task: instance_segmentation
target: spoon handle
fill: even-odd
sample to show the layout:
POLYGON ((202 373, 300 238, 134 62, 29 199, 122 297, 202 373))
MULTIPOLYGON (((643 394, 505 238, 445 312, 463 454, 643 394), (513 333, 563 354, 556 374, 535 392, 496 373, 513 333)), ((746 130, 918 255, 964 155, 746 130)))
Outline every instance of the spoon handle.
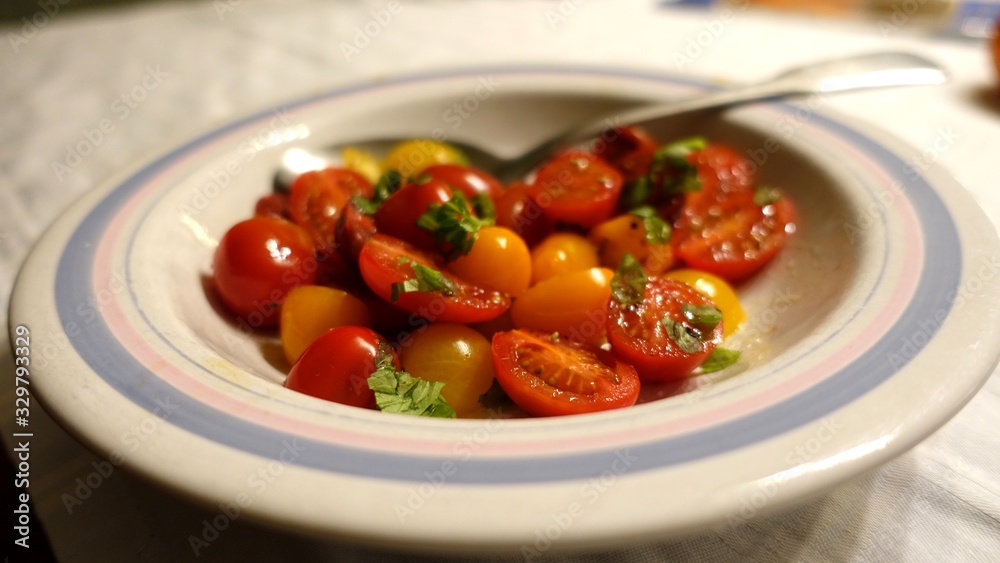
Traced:
POLYGON ((598 136, 607 129, 626 124, 639 124, 666 117, 705 109, 725 107, 753 101, 760 101, 789 96, 816 94, 822 95, 855 90, 900 86, 940 84, 947 81, 947 73, 935 63, 922 57, 908 53, 882 52, 854 56, 825 61, 791 69, 763 82, 719 90, 681 100, 651 105, 644 105, 594 119, 577 128, 546 141, 505 166, 500 175, 502 179, 510 179, 524 176, 558 149, 598 136))

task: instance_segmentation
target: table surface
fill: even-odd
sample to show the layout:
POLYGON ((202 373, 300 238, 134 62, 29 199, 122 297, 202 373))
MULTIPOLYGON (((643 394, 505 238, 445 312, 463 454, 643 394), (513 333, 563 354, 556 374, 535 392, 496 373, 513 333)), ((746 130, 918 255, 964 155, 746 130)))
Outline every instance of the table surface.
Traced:
MULTIPOLYGON (((760 80, 790 65, 852 52, 903 48, 944 63, 954 78, 947 86, 843 95, 829 100, 829 108, 876 124, 912 144, 932 166, 943 167, 971 192, 996 226, 1000 224, 1000 197, 994 168, 1000 139, 1000 100, 984 43, 932 37, 917 25, 897 20, 819 20, 732 7, 728 12, 682 9, 651 1, 520 0, 353 2, 221 0, 156 4, 72 14, 38 12, 32 20, 0 26, 6 45, 0 46, 0 101, 5 121, 0 133, 0 295, 8 295, 18 267, 39 235, 75 198, 135 161, 200 129, 312 92, 404 74, 482 65, 561 64, 620 67, 733 82, 760 80), (102 120, 114 118, 114 126, 76 166, 67 170, 52 166, 102 120), (378 13, 392 16, 358 51, 345 48, 378 13), (129 97, 146 80, 141 100, 129 97)), ((1000 559, 1000 380, 996 371, 982 390, 951 422, 908 453, 790 511, 680 540, 631 546, 601 553, 556 555, 555 559, 590 561, 694 560, 913 561, 1000 559)), ((71 438, 39 409, 32 410, 31 489, 35 526, 42 524, 60 561, 296 560, 301 561, 433 561, 444 557, 383 552, 275 531, 238 519, 197 557, 188 542, 212 514, 119 470, 104 478, 87 502, 68 508, 64 501, 101 460, 71 438)), ((13 417, 0 417, 7 452, 12 452, 13 417)), ((13 386, 3 387, 1 404, 13 404, 13 386)), ((4 371, 12 364, 10 351, 0 346, 4 371)), ((13 551, 14 561, 25 560, 23 552, 13 551)), ((1 336, 6 341, 6 308, 1 336)))

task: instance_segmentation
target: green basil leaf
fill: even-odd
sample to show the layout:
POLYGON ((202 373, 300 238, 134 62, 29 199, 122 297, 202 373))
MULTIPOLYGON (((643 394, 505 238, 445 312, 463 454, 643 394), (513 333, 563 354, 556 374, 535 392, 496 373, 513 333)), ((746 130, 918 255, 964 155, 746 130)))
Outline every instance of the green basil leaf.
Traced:
POLYGON ((640 303, 644 300, 646 286, 648 282, 648 278, 638 261, 631 254, 626 253, 622 258, 610 283, 612 296, 621 306, 626 306, 640 303))
POLYGON ((735 364, 741 356, 741 352, 739 351, 716 347, 708 358, 701 364, 700 369, 702 373, 709 373, 719 371, 727 368, 735 364))

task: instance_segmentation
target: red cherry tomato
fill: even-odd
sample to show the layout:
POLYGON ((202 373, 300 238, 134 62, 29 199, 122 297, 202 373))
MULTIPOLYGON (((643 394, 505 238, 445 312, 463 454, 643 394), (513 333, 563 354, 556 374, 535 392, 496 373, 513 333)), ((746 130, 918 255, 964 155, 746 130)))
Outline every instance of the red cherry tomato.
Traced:
POLYGON ((784 245, 789 232, 794 231, 795 210, 792 202, 774 192, 778 201, 768 201, 763 206, 755 202, 754 180, 750 163, 733 149, 720 145, 710 145, 704 149, 689 156, 688 160, 697 166, 701 191, 686 193, 676 221, 672 242, 677 256, 691 267, 714 274, 733 282, 738 282, 753 274, 774 257, 784 245))
POLYGON ((349 202, 339 215, 335 230, 336 239, 342 257, 352 263, 356 263, 362 247, 377 231, 374 218, 368 215, 354 202, 349 202))
POLYGON ((284 384, 287 388, 322 399, 357 407, 373 409, 376 405, 374 392, 368 387, 367 380, 384 358, 392 357, 395 368, 400 369, 399 359, 390 345, 380 336, 370 329, 356 326, 343 326, 329 330, 312 343, 302 354, 293 366, 284 384))
POLYGON ((288 195, 283 193, 274 193, 265 196, 259 199, 256 204, 254 214, 256 216, 269 216, 291 221, 288 195))
POLYGON ((753 166, 750 161, 728 146, 715 144, 711 144, 689 155, 686 159, 697 167, 702 190, 686 194, 686 201, 700 206, 705 199, 705 207, 712 205, 720 199, 731 196, 752 195, 755 179, 753 173, 753 166))
POLYGON ((710 300, 686 284, 675 280, 653 276, 649 278, 642 303, 623 308, 613 299, 608 309, 608 340, 615 355, 622 360, 634 366, 643 382, 657 382, 683 378, 707 359, 722 337, 722 322, 709 329, 701 328, 686 318, 683 312, 683 305, 702 306, 714 306, 710 300), (678 337, 672 335, 664 320, 676 323, 676 329, 685 331, 681 338, 685 343, 680 345, 678 337))
POLYGON ((738 282, 754 274, 773 258, 784 247, 788 234, 795 231, 795 212, 793 204, 785 197, 762 207, 754 203, 751 197, 731 199, 726 204, 727 211, 720 216, 714 215, 711 210, 698 206, 685 206, 674 230, 673 243, 676 255, 692 268, 712 273, 732 282, 738 282))
POLYGON ((425 182, 406 184, 382 202, 375 214, 375 224, 378 231, 403 240, 424 250, 435 250, 435 239, 431 233, 417 225, 417 221, 426 212, 431 203, 445 203, 451 198, 453 191, 444 181, 436 179, 430 179, 425 182))
POLYGON ((571 151, 556 156, 539 170, 529 190, 529 194, 549 219, 573 224, 588 228, 608 219, 613 214, 623 183, 622 175, 611 166, 593 154, 571 151))
POLYGON ((473 167, 456 164, 439 164, 425 168, 419 175, 426 175, 444 182, 453 188, 461 191, 470 200, 480 194, 485 194, 494 202, 503 194, 503 186, 497 179, 488 173, 473 167))
POLYGON ((592 144, 592 152, 619 170, 627 181, 643 176, 648 172, 653 156, 659 145, 649 134, 642 129, 631 126, 625 126, 604 131, 592 144))
POLYGON ((317 272, 313 241, 305 230, 292 223, 272 217, 255 217, 234 225, 221 239, 214 255, 213 272, 215 285, 222 300, 231 311, 255 327, 272 326, 279 321, 278 309, 289 290, 298 285, 315 283, 317 272))
POLYGON ((303 227, 313 236, 319 246, 332 250, 335 246, 335 230, 337 215, 347 204, 353 196, 358 195, 369 198, 373 196, 373 186, 364 176, 352 170, 341 168, 329 168, 322 170, 307 172, 298 177, 293 183, 290 189, 289 205, 291 216, 295 223, 303 227))
POLYGON ((519 330, 495 333, 492 340, 493 363, 498 383, 517 405, 534 416, 551 416, 588 413, 630 406, 637 401, 640 384, 635 369, 603 350, 590 348, 565 340, 558 340, 549 335, 519 330))
POLYGON ((496 202, 496 224, 514 231, 530 246, 536 245, 554 231, 554 224, 542 211, 538 205, 529 195, 529 186, 521 182, 516 182, 508 187, 496 202))
POLYGON ((432 256, 398 239, 382 234, 376 234, 362 248, 359 259, 359 265, 362 276, 369 287, 382 299, 391 302, 393 284, 417 278, 413 264, 421 265, 435 270, 454 287, 451 291, 416 291, 400 294, 394 306, 436 322, 448 322, 471 323, 488 321, 502 315, 510 306, 510 300, 508 296, 499 292, 486 290, 468 283, 445 271, 441 265, 435 262, 432 256))

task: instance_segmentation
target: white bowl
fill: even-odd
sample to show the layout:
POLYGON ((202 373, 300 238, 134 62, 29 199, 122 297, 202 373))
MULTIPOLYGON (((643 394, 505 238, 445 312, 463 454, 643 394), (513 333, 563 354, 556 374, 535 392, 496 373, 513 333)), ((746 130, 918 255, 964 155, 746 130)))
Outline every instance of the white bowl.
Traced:
POLYGON ((673 77, 594 69, 511 68, 418 76, 323 93, 228 123, 167 150, 84 197, 44 235, 20 273, 11 304, 12 339, 22 324, 30 331, 32 389, 58 421, 97 453, 227 514, 240 513, 301 531, 382 545, 443 550, 516 550, 523 554, 661 538, 753 517, 817 494, 910 448, 954 415, 987 378, 1000 355, 1000 292, 997 233, 969 196, 944 173, 921 165, 916 152, 869 126, 813 109, 823 101, 767 105, 674 120, 652 130, 662 141, 698 134, 739 147, 760 164, 760 181, 784 189, 800 211, 799 229, 777 261, 739 290, 750 317, 728 346, 746 350, 738 367, 690 381, 681 394, 614 412, 541 420, 431 420, 359 410, 284 390, 272 339, 247 335, 214 311, 204 286, 214 245, 230 225, 251 214, 255 199, 269 191, 276 162, 288 146, 317 147, 362 138, 445 136, 509 153, 590 116, 640 101, 698 94, 709 87, 673 77))

